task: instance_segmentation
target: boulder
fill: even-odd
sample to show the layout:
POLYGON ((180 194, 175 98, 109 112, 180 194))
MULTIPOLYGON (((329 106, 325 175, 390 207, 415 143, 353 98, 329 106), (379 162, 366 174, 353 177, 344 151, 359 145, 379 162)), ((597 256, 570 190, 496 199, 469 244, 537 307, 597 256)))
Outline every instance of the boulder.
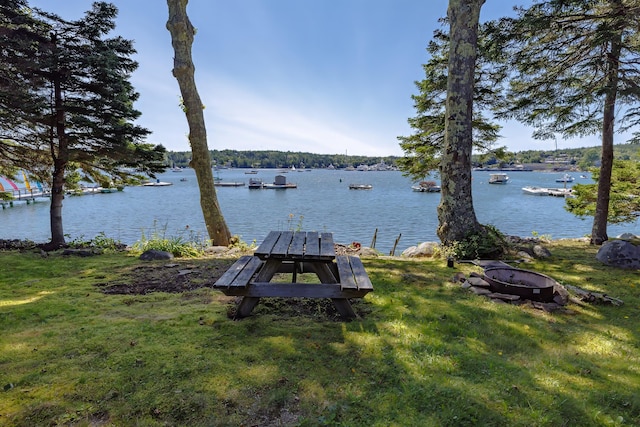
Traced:
POLYGON ((437 242, 423 242, 417 246, 413 246, 406 249, 402 252, 401 256, 406 257, 432 257, 440 246, 437 242))
POLYGON ((632 235, 631 237, 625 237, 625 239, 618 239, 606 241, 600 248, 596 256, 596 259, 607 265, 620 268, 633 269, 640 269, 640 246, 634 244, 637 237, 632 235))
POLYGON ((536 258, 547 258, 551 256, 551 252, 548 249, 541 245, 538 244, 533 246, 533 254, 534 254, 536 258))
POLYGON ((139 258, 146 261, 159 260, 166 260, 174 258, 173 254, 169 252, 165 251, 155 250, 151 249, 146 251, 141 254, 139 258))
POLYGON ((379 256, 378 252, 374 249, 369 247, 364 247, 364 246, 359 249, 358 253, 360 257, 377 257, 379 256))

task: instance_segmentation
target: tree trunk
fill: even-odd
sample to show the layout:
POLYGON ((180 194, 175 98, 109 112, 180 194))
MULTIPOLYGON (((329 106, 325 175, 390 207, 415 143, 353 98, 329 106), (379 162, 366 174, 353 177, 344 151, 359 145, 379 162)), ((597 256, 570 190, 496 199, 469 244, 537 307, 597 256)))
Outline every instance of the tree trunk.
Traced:
MULTIPOLYGON (((69 160, 68 143, 68 138, 66 134, 65 113, 63 104, 60 73, 55 73, 54 78, 55 124, 55 134, 51 131, 50 140, 51 154, 53 159, 54 167, 52 179, 50 215, 51 242, 46 246, 50 249, 55 249, 61 247, 65 244, 65 239, 63 229, 62 210, 64 195, 65 171, 69 160), (58 150, 55 149, 55 139, 57 139, 58 150)), ((53 43, 55 43, 55 36, 52 36, 53 43)))
POLYGON ((477 53, 477 35, 480 9, 485 0, 449 0, 448 16, 450 25, 450 46, 446 106, 445 138, 440 170, 442 184, 441 199, 438 209, 439 226, 437 233, 444 246, 456 241, 460 241, 471 234, 479 232, 482 228, 477 220, 473 206, 471 187, 472 118, 473 93, 475 64, 477 53))
MULTIPOLYGON (((601 163, 598 184, 596 205, 590 243, 596 245, 600 245, 608 240, 607 229, 612 173, 614 154, 614 133, 615 105, 618 91, 619 71, 619 59, 621 52, 622 36, 619 30, 611 41, 610 51, 607 56, 607 87, 604 106, 603 117, 601 163)), ((620 1, 614 0, 613 3, 619 6, 620 1)))
POLYGON ((192 151, 191 167, 195 170, 200 192, 200 202, 209 237, 214 245, 228 246, 231 235, 223 216, 216 195, 210 157, 207 142, 206 130, 203 112, 203 106, 197 90, 194 76, 195 68, 192 60, 191 49, 195 32, 186 12, 187 0, 167 0, 169 12, 169 18, 166 26, 170 33, 175 54, 173 73, 178 82, 183 100, 183 104, 189 128, 189 140, 192 151))

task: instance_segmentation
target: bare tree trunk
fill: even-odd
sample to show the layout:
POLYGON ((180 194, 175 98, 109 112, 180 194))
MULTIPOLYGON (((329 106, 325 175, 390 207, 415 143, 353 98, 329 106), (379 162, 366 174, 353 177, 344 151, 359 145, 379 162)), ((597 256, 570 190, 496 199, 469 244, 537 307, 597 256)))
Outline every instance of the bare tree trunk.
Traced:
MULTIPOLYGON (((55 135, 52 129, 50 136, 50 144, 54 167, 52 177, 50 216, 51 242, 46 245, 47 249, 57 249, 65 244, 65 239, 63 229, 62 210, 64 195, 65 173, 69 159, 68 144, 68 138, 66 133, 65 114, 62 97, 61 78, 58 72, 54 77, 55 126, 55 135), (57 153, 55 147, 55 139, 57 139, 57 153)), ((52 36, 52 43, 56 42, 55 36, 52 36)))
MULTIPOLYGON (((615 103, 617 98, 619 74, 619 59, 621 52, 622 36, 619 31, 611 42, 611 49, 607 57, 607 79, 608 81, 603 114, 602 143, 601 163, 598 184, 596 206, 591 236, 590 244, 600 245, 608 240, 607 229, 612 173, 614 154, 613 146, 614 142, 615 103)), ((618 4, 621 2, 613 0, 618 4)))
POLYGON ((195 68, 192 60, 191 49, 193 43, 195 32, 186 12, 187 0, 167 0, 169 12, 169 18, 166 26, 172 36, 172 44, 175 52, 173 74, 177 80, 179 85, 189 128, 189 140, 192 151, 192 160, 190 165, 194 168, 198 182, 200 193, 200 202, 209 237, 214 245, 228 246, 231 235, 222 213, 216 195, 210 157, 207 142, 206 130, 203 112, 203 106, 197 90, 194 76, 195 68))
POLYGON ((437 233, 444 246, 461 240, 471 234, 479 232, 482 227, 477 220, 473 206, 471 187, 472 119, 472 114, 475 62, 477 55, 477 35, 480 9, 485 0, 449 0, 448 16, 450 25, 450 47, 446 106, 445 139, 440 168, 442 184, 441 201, 438 207, 439 226, 437 233))

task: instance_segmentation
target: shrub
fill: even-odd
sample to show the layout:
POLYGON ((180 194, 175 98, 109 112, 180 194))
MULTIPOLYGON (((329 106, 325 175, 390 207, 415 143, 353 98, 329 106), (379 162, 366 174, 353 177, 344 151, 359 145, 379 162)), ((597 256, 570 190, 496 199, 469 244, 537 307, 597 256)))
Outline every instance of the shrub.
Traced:
POLYGON ((505 253, 509 246, 503 234, 496 228, 490 225, 486 225, 481 228, 479 232, 473 233, 469 233, 463 240, 454 242, 443 249, 443 254, 448 257, 452 257, 456 259, 497 259, 505 253))
POLYGON ((208 241, 197 234, 190 230, 189 226, 185 226, 185 231, 189 231, 188 239, 181 235, 175 236, 166 236, 166 225, 160 230, 158 230, 154 221, 154 227, 150 237, 148 239, 143 230, 141 239, 132 245, 132 252, 135 254, 140 254, 148 250, 158 250, 171 253, 176 257, 196 257, 204 255, 204 248, 208 245, 208 241))

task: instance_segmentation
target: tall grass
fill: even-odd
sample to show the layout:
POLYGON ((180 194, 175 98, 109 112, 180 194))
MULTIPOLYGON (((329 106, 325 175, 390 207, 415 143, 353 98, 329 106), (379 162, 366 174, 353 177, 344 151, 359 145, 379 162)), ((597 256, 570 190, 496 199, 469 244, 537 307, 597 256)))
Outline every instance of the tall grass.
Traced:
POLYGON ((141 239, 132 244, 132 252, 135 254, 140 254, 148 250, 156 250, 165 251, 171 253, 177 257, 194 257, 203 256, 205 248, 209 245, 210 241, 198 233, 196 233, 187 226, 178 235, 167 235, 167 224, 160 228, 155 221, 149 236, 143 229, 141 239))

